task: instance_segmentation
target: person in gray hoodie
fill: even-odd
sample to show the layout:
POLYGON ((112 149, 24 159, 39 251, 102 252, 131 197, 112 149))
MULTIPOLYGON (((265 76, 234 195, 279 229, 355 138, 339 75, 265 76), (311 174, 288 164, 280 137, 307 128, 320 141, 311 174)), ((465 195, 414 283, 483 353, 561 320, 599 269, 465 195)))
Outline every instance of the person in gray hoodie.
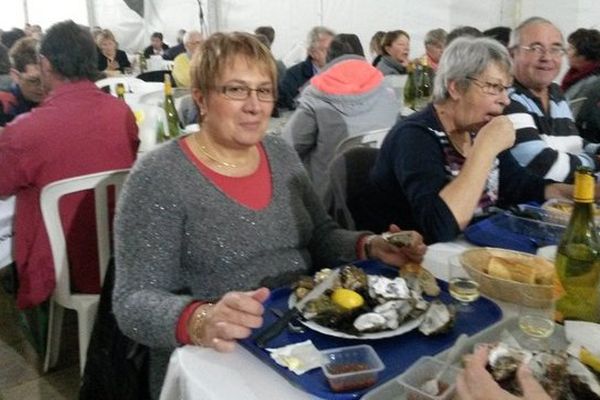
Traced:
POLYGON ((324 199, 329 176, 328 170, 338 144, 348 137, 356 136, 369 131, 391 127, 396 121, 400 108, 400 104, 394 93, 393 89, 384 82, 383 75, 378 69, 372 66, 361 56, 346 54, 331 61, 321 73, 311 79, 310 83, 301 94, 298 107, 284 128, 283 133, 284 139, 293 146, 306 167, 319 197, 324 199))

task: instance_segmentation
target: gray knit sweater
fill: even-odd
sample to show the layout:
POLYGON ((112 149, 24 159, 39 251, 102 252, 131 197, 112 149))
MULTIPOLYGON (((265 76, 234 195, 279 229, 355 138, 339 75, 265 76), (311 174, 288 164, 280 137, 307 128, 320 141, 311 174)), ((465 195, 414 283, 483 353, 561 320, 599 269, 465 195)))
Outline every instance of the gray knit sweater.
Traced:
POLYGON ((202 175, 185 154, 177 141, 165 144, 137 161, 127 181, 119 201, 115 225, 116 261, 116 277, 113 301, 113 308, 122 331, 135 340, 151 347, 151 386, 155 395, 164 377, 169 354, 176 346, 176 326, 183 309, 194 299, 217 299, 230 290, 249 290, 264 285, 272 287, 287 283, 298 274, 342 260, 356 259, 355 245, 360 233, 340 230, 324 211, 295 152, 280 139, 268 136, 263 142, 271 170, 273 194, 270 204, 264 210, 254 211, 231 199, 202 175))

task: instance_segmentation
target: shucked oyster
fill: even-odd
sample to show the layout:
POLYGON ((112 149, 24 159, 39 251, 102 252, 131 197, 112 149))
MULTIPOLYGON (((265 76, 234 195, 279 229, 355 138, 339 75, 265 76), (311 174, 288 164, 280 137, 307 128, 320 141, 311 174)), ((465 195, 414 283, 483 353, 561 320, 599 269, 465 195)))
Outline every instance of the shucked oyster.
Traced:
POLYGON ((574 357, 569 357, 567 367, 569 383, 570 388, 576 399, 587 399, 600 400, 600 383, 596 375, 589 370, 581 361, 574 357))
POLYGON ((449 308, 447 305, 438 300, 434 300, 430 305, 425 314, 425 316, 418 329, 424 334, 428 336, 432 334, 442 333, 450 329, 454 321, 455 313, 454 309, 449 308))
POLYGON ((528 351, 511 347, 503 343, 499 343, 490 350, 488 358, 488 364, 492 375, 496 381, 504 381, 508 379, 513 379, 520 364, 523 363, 528 363, 532 357, 532 353, 528 351))
POLYGON ((398 299, 406 299, 410 298, 410 291, 404 279, 399 277, 392 280, 386 277, 369 275, 368 277, 369 287, 369 295, 381 303, 391 300, 398 299))
POLYGON ((356 318, 353 324, 356 329, 361 332, 365 332, 378 331, 383 329, 386 325, 386 318, 382 315, 378 313, 374 312, 370 312, 361 315, 356 318))

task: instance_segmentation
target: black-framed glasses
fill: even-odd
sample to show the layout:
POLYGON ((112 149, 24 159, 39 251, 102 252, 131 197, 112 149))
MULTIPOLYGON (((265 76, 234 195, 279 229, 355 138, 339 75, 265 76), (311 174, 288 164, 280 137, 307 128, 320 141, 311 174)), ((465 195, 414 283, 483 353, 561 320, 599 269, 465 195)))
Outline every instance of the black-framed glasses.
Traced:
POLYGON ((481 80, 477 78, 468 76, 466 79, 470 80, 477 86, 481 88, 484 93, 491 95, 499 95, 504 93, 508 91, 512 86, 505 86, 501 84, 481 80))
POLYGON ((547 53, 553 57, 558 57, 562 56, 566 53, 566 49, 562 45, 558 45, 552 46, 548 48, 545 47, 540 44, 533 44, 528 46, 519 45, 518 48, 522 49, 526 52, 530 54, 534 54, 537 56, 541 56, 547 53))
POLYGON ((226 98, 233 100, 238 100, 242 101, 248 99, 252 92, 256 92, 257 97, 259 101, 268 102, 272 102, 276 101, 276 94, 272 86, 267 86, 254 88, 244 85, 233 84, 229 85, 225 85, 216 87, 216 89, 222 93, 226 98))

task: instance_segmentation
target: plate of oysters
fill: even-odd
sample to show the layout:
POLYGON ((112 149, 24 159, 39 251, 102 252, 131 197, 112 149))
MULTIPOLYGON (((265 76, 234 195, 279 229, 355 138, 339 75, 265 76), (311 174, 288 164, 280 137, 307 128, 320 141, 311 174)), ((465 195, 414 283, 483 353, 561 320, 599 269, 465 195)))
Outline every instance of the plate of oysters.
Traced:
MULTIPOLYGON (((430 335, 443 332, 450 328, 454 319, 454 310, 440 301, 433 298, 439 295, 440 289, 435 278, 429 271, 418 265, 409 265, 399 270, 391 267, 376 267, 374 273, 368 273, 361 268, 354 265, 342 266, 339 276, 330 288, 321 296, 308 302, 303 309, 301 322, 310 329, 331 336, 349 339, 381 339, 400 335, 417 328, 425 335, 430 335)), ((313 276, 305 276, 295 283, 288 302, 290 307, 330 274, 333 270, 323 268, 313 276)))

